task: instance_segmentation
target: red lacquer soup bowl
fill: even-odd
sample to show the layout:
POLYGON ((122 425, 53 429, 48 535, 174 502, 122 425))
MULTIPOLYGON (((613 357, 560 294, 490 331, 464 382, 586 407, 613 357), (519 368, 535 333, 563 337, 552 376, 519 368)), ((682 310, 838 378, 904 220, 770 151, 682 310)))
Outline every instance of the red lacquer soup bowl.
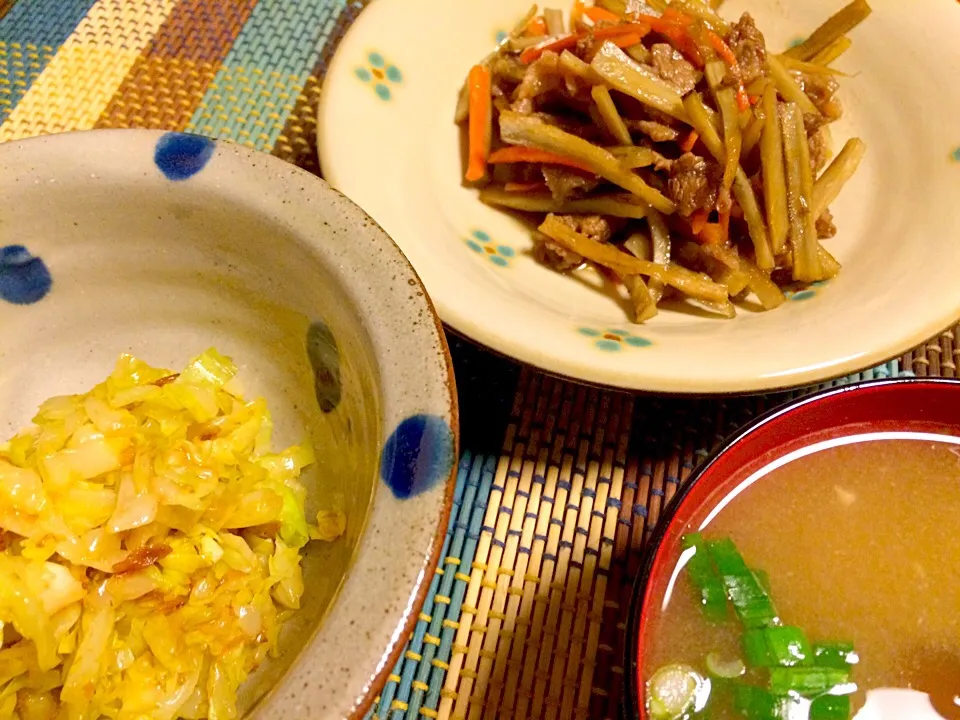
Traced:
POLYGON ((648 720, 644 680, 654 668, 644 665, 644 652, 652 633, 652 616, 676 574, 677 560, 683 549, 681 536, 696 529, 696 524, 715 511, 721 499, 734 496, 750 477, 762 477, 758 471, 817 443, 831 440, 843 445, 843 439, 870 433, 934 433, 940 435, 960 436, 960 381, 941 379, 897 379, 856 384, 811 395, 771 411, 729 437, 694 473, 667 507, 646 550, 635 587, 627 625, 626 690, 624 697, 626 719, 648 720))

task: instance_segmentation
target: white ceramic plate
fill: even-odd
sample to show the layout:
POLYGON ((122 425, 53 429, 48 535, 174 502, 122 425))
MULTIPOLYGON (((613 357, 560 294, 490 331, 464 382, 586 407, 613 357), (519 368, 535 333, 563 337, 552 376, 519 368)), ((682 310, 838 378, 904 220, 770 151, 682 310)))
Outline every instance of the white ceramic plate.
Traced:
MULTIPOLYGON (((851 74, 840 86, 846 117, 832 128, 836 148, 852 134, 865 139, 869 154, 832 209, 840 232, 827 246, 845 266, 839 278, 826 285, 793 295, 781 308, 769 313, 741 311, 731 322, 666 310, 644 326, 631 325, 619 303, 576 279, 544 269, 531 258, 529 233, 513 218, 480 204, 474 191, 460 186, 459 132, 452 119, 458 90, 469 67, 491 50, 499 32, 509 29, 529 6, 529 0, 374 0, 346 35, 330 67, 319 111, 319 148, 325 177, 373 216, 397 242, 421 275, 445 323, 495 350, 557 374, 637 390, 703 393, 757 391, 814 382, 861 369, 903 353, 960 317, 960 87, 960 54, 954 49, 960 30, 960 5, 952 0, 874 0, 874 14, 853 33, 854 46, 836 65, 851 74)), ((749 9, 774 50, 809 32, 842 5, 844 0, 736 0, 723 5, 727 18, 749 9)))

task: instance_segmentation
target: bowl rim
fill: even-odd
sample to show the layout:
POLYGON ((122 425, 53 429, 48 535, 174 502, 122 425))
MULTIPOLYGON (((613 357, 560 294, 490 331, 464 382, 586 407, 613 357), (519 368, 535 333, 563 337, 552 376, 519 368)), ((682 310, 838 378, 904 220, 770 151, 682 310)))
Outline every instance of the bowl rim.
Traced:
POLYGON ((450 425, 453 435, 453 461, 447 477, 443 480, 445 488, 440 517, 426 561, 427 577, 422 576, 408 606, 408 613, 400 632, 394 635, 392 644, 384 655, 381 669, 372 677, 362 698, 357 698, 348 720, 362 720, 373 706, 404 650, 420 618, 420 613, 431 587, 432 571, 439 567, 444 544, 453 509, 457 479, 459 474, 460 439, 459 400, 452 356, 442 321, 435 306, 420 277, 402 250, 391 237, 377 222, 347 196, 318 176, 311 176, 323 182, 327 189, 336 195, 354 211, 360 213, 387 241, 387 245, 395 251, 415 282, 414 288, 421 293, 420 298, 428 308, 438 342, 442 350, 444 364, 446 369, 445 382, 448 389, 450 425))
POLYGON ((960 389, 960 379, 936 377, 902 377, 868 380, 820 390, 804 396, 783 402, 732 432, 699 464, 661 512, 654 531, 641 553, 640 565, 632 587, 626 620, 623 665, 625 669, 624 689, 621 705, 625 720, 639 720, 639 688, 636 678, 638 667, 637 659, 640 646, 639 628, 643 609, 643 598, 652 576, 653 564, 670 527, 685 498, 717 462, 720 458, 745 439, 778 418, 797 412, 809 405, 819 403, 841 395, 854 394, 877 387, 944 386, 960 389))
MULTIPOLYGON (((440 560, 453 508, 460 449, 459 408, 452 358, 443 325, 421 279, 399 246, 362 208, 318 176, 280 158, 238 143, 191 133, 145 128, 84 129, 30 137, 1 144, 0 160, 14 162, 17 153, 31 157, 44 146, 66 160, 48 172, 40 162, 23 168, 23 175, 63 175, 71 157, 102 168, 102 178, 147 177, 151 169, 165 183, 153 160, 159 139, 172 135, 202 137, 213 145, 212 154, 204 161, 226 174, 259 180, 256 194, 240 183, 216 182, 218 196, 262 212, 264 203, 275 197, 278 210, 283 199, 284 211, 273 213, 318 261, 357 297, 372 296, 372 291, 350 280, 349 270, 332 260, 337 250, 324 248, 322 224, 310 225, 307 220, 321 220, 319 206, 359 231, 352 234, 383 252, 368 253, 363 262, 398 288, 381 293, 387 298, 394 295, 408 320, 420 314, 424 322, 375 323, 372 309, 358 306, 356 312, 369 337, 378 372, 381 416, 378 420, 374 486, 369 509, 343 579, 329 607, 284 672, 255 699, 244 718, 270 717, 300 691, 287 687, 289 679, 309 662, 315 634, 330 621, 329 612, 339 605, 346 589, 364 580, 354 573, 377 512, 390 502, 410 503, 419 512, 437 516, 421 532, 427 552, 416 551, 416 568, 403 571, 414 580, 395 592, 402 597, 402 610, 388 613, 391 633, 382 645, 383 625, 371 625, 363 642, 377 658, 377 665, 359 668, 348 692, 341 692, 336 706, 320 708, 323 717, 329 714, 360 720, 372 706, 402 654, 430 589, 433 572, 440 560), (446 422, 450 431, 451 467, 436 482, 430 496, 397 501, 381 479, 381 451, 397 420, 425 412, 434 413, 446 422), (417 334, 415 360, 403 363, 386 364, 379 350, 390 347, 393 339, 417 334), (418 380, 425 389, 419 393, 403 393, 401 367, 419 366, 418 380), (134 148, 142 158, 121 155, 134 148), (118 155, 124 160, 118 168, 114 161, 118 155)), ((204 171, 189 180, 204 185, 204 171)), ((318 679, 312 672, 300 680, 318 679)))

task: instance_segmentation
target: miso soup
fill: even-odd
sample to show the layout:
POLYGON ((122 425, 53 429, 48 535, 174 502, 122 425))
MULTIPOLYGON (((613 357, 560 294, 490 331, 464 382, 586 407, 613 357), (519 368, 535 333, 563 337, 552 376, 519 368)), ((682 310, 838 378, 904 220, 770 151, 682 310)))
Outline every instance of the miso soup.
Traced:
POLYGON ((678 717, 724 719, 844 720, 856 714, 871 689, 907 688, 928 694, 939 716, 960 720, 960 438, 901 432, 873 433, 815 443, 760 469, 720 496, 685 528, 685 549, 667 563, 670 577, 645 605, 646 629, 639 652, 649 718, 678 717))

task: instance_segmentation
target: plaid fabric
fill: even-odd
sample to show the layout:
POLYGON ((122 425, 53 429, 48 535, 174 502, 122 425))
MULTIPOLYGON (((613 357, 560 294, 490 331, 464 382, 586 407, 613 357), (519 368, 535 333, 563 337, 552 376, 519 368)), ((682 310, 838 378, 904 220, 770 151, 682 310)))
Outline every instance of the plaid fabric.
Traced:
MULTIPOLYGON (((461 397, 463 454, 444 556, 414 635, 371 714, 379 718, 617 717, 621 698, 623 625, 639 552, 661 509, 703 456, 731 429, 787 396, 708 400, 643 398, 586 388, 543 376, 451 337, 461 397)), ((42 134, 93 128, 141 127, 188 131, 245 144, 320 173, 315 149, 316 106, 323 75, 337 43, 365 3, 337 0, 0 0, 0 141, 42 134)), ((904 359, 843 381, 908 373, 955 376, 958 335, 952 330, 904 359)))

